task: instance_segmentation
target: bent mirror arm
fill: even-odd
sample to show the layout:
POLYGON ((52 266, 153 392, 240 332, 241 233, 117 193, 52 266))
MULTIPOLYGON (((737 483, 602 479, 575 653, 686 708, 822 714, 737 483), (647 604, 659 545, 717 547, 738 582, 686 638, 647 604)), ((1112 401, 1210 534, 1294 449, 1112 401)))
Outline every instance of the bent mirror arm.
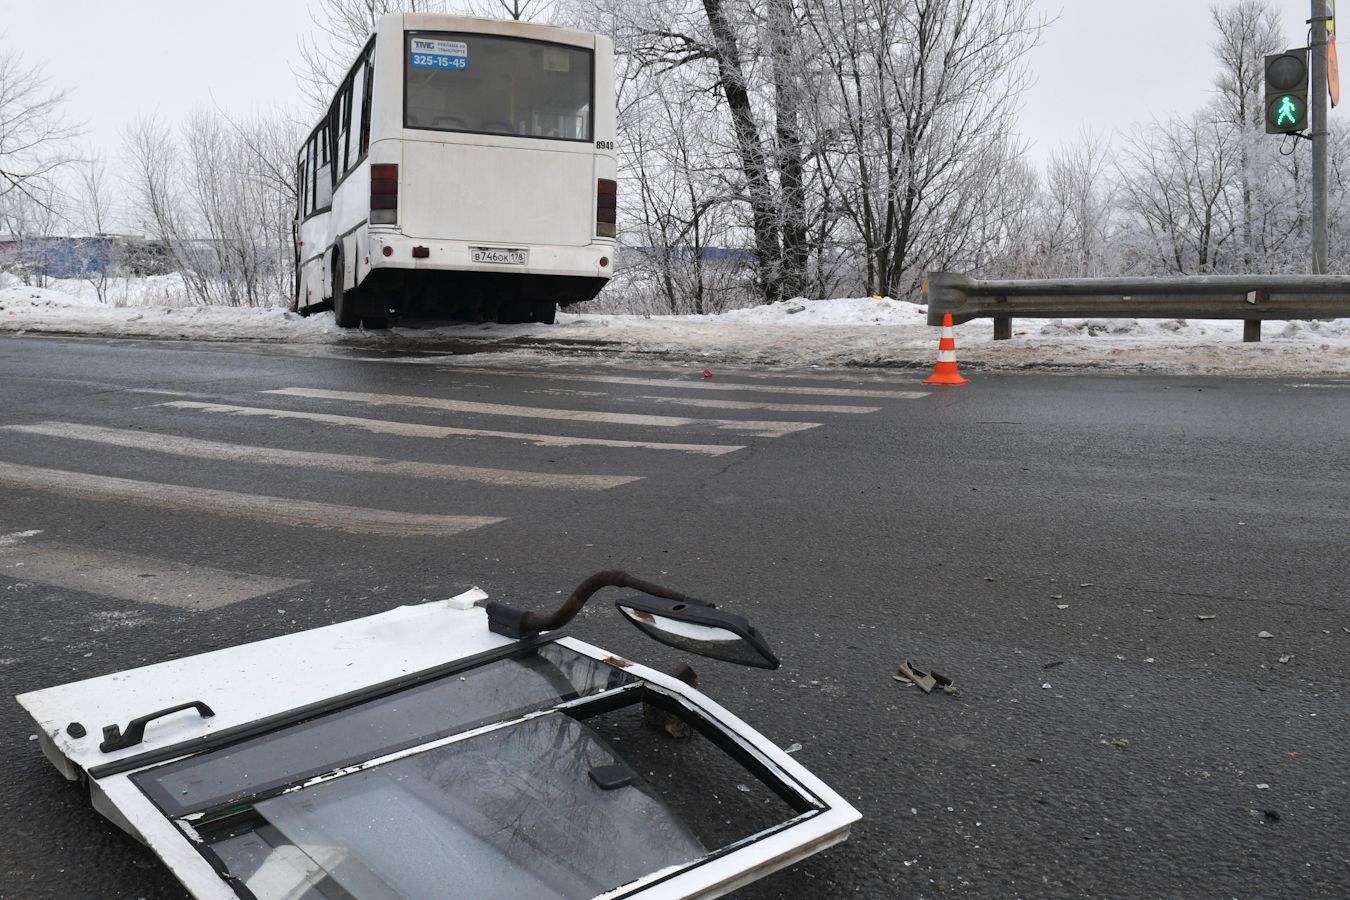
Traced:
POLYGON ((565 626, 575 617, 594 594, 604 587, 621 587, 635 589, 653 596, 704 607, 713 607, 710 603, 646 581, 619 570, 607 570, 595 573, 582 581, 563 604, 551 614, 545 615, 530 611, 518 610, 506 604, 494 601, 485 604, 491 632, 515 639, 530 638, 544 631, 556 630, 565 626))

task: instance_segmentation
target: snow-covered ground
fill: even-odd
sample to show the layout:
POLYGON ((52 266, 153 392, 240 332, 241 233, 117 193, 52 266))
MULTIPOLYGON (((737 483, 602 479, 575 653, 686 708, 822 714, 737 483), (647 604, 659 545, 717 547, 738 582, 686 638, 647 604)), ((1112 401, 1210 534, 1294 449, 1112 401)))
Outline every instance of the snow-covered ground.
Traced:
MULTIPOLYGON (((900 300, 861 298, 793 301, 710 316, 640 316, 559 313, 557 325, 510 326, 435 322, 411 323, 379 333, 337 329, 330 312, 303 318, 279 308, 248 309, 175 305, 176 291, 172 278, 144 280, 114 287, 113 303, 100 304, 88 285, 73 281, 48 290, 23 286, 11 276, 0 275, 0 334, 67 334, 203 341, 261 341, 311 345, 436 349, 465 342, 476 345, 475 364, 491 359, 544 361, 559 356, 599 355, 619 361, 654 356, 673 362, 705 365, 927 367, 934 361, 938 330, 927 326, 923 308, 900 300)), ((1261 343, 1241 343, 1241 323, 1235 321, 1092 319, 1038 320, 1015 320, 1013 340, 994 343, 991 322, 980 320, 957 328, 958 360, 968 369, 1075 369, 1251 375, 1350 376, 1350 319, 1319 322, 1266 322, 1261 343)))

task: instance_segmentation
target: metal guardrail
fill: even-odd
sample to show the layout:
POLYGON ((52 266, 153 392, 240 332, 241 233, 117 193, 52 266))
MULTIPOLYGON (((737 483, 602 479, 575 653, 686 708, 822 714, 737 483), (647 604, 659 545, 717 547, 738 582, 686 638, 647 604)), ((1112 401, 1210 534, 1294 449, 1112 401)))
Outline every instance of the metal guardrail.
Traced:
POLYGON ((956 273, 931 274, 924 283, 929 325, 942 325, 944 314, 952 314, 954 325, 982 317, 994 319, 994 340, 1011 339, 1011 318, 1170 318, 1233 319, 1244 321, 1243 341, 1259 341, 1262 320, 1350 318, 1350 278, 1335 276, 1209 276, 1142 278, 1007 280, 978 281, 956 273))

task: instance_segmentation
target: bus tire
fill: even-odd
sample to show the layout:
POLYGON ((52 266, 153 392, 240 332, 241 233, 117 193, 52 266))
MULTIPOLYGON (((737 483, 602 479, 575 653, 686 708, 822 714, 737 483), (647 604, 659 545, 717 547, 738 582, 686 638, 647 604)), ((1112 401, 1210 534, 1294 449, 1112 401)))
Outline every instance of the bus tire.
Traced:
POLYGON ((360 317, 355 307, 354 298, 347 295, 344 283, 344 272, 341 253, 335 251, 332 264, 333 306, 336 324, 342 328, 356 328, 360 323, 360 317))
POLYGON ((497 307, 496 319, 498 324, 508 325, 521 324, 529 321, 531 307, 528 301, 515 298, 507 298, 500 301, 497 307))
POLYGON ((556 301, 535 301, 532 306, 533 320, 538 323, 551 325, 556 323, 557 307, 556 301))

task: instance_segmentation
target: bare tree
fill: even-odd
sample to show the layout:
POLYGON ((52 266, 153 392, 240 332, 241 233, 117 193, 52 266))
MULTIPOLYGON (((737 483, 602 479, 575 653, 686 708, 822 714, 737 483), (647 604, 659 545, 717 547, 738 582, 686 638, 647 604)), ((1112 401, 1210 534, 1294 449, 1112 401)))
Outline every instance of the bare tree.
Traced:
POLYGON ((327 108, 341 79, 367 41, 380 17, 390 13, 431 13, 448 11, 445 0, 313 0, 309 9, 315 32, 300 39, 299 60, 294 72, 301 91, 308 100, 312 111, 321 111, 327 108))
POLYGON ((1110 164, 1112 150, 1108 139, 1085 131, 1076 143, 1053 153, 1047 168, 1040 211, 1035 227, 1036 245, 1034 249, 1038 269, 1047 275, 1094 277, 1107 274, 1106 248, 1109 242, 1117 189, 1111 178, 1113 174, 1110 164))
POLYGON ((82 276, 93 288, 100 303, 107 303, 109 288, 116 262, 116 249, 110 235, 112 214, 110 189, 105 160, 98 152, 90 151, 80 165, 78 171, 80 195, 80 203, 77 215, 83 233, 82 276))
POLYGON ((903 296, 922 272, 971 258, 979 250, 967 223, 982 216, 994 198, 986 190, 1002 169, 1015 165, 1022 152, 1014 137, 1016 100, 1027 84, 1023 61, 1046 23, 1033 17, 1030 0, 807 0, 807 19, 828 77, 820 98, 820 125, 831 137, 832 150, 823 157, 838 184, 851 186, 839 198, 861 241, 867 292, 903 296))
POLYGON ((27 181, 21 188, 0 196, 0 232, 8 232, 14 244, 14 251, 6 266, 13 274, 17 274, 24 284, 46 288, 59 246, 56 240, 65 223, 64 199, 56 183, 44 178, 27 181))
POLYGON ((1264 108, 1262 97, 1264 78, 1264 57, 1279 50, 1283 41, 1278 11, 1269 0, 1236 0, 1225 5, 1210 6, 1211 19, 1218 36, 1212 48, 1220 68, 1215 83, 1217 90, 1217 115, 1237 128, 1240 154, 1242 259, 1244 268, 1250 271, 1256 264, 1256 221, 1260 213, 1255 211, 1254 184, 1272 161, 1270 149, 1272 141, 1263 134, 1264 108))
POLYGON ((290 226, 296 205, 289 165, 299 130, 284 116, 257 116, 244 122, 232 122, 215 110, 199 110, 184 123, 180 142, 151 119, 138 122, 127 135, 127 156, 132 166, 131 193, 138 215, 158 241, 168 248, 194 302, 238 306, 273 305, 289 295, 294 262, 290 226))
POLYGON ((1134 217, 1142 236, 1140 251, 1141 262, 1175 274, 1207 274, 1236 266, 1230 252, 1233 238, 1240 233, 1240 155, 1239 129, 1204 110, 1187 119, 1159 128, 1137 129, 1128 141, 1121 163, 1122 198, 1125 211, 1134 217))
POLYGON ((66 93, 50 89, 40 66, 26 66, 18 55, 0 50, 0 198, 16 192, 26 196, 30 202, 43 202, 57 170, 71 160, 70 142, 79 132, 62 116, 66 93))

